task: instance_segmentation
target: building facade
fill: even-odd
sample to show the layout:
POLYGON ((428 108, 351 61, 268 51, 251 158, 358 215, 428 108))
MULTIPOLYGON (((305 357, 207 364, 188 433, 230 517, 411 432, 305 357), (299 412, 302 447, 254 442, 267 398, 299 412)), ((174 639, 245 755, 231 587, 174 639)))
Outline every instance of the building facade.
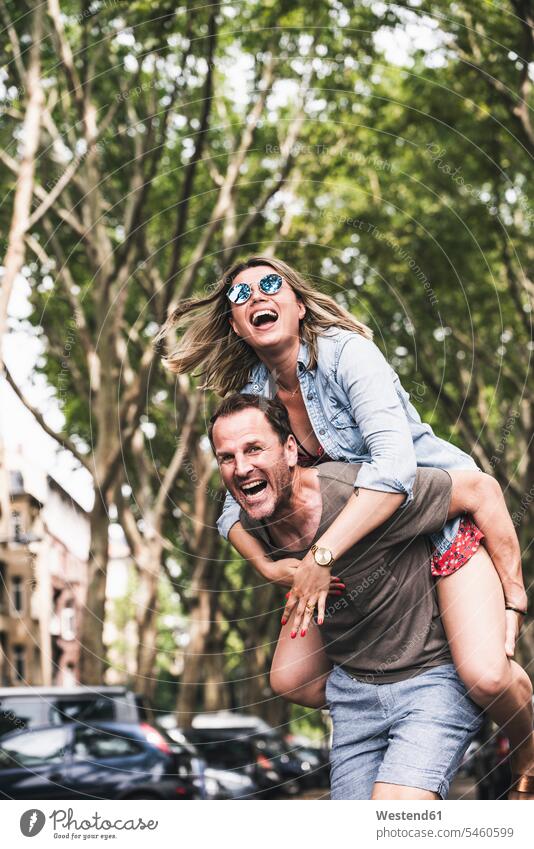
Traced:
POLYGON ((86 596, 90 532, 88 514, 51 476, 47 476, 43 502, 28 492, 21 471, 10 472, 11 493, 11 532, 8 539, 0 542, 0 681, 2 686, 33 685, 72 685, 78 682, 80 647, 78 639, 86 596))

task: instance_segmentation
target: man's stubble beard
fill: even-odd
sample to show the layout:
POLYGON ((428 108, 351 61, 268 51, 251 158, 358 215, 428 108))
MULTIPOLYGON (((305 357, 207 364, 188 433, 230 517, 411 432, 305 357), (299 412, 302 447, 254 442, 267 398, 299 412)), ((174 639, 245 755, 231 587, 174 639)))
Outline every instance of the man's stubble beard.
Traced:
POLYGON ((283 517, 284 513, 290 505, 293 491, 293 485, 294 471, 285 465, 283 470, 283 474, 280 474, 277 484, 282 483, 279 487, 280 494, 270 514, 263 517, 262 521, 275 521, 283 517))

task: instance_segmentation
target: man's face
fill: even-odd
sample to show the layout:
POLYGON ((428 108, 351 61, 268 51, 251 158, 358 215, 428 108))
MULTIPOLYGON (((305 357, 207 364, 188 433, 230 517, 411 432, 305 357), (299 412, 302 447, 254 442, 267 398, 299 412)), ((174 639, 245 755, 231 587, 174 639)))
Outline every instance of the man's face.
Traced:
POLYGON ((254 520, 262 520, 270 518, 280 504, 288 498, 291 492, 292 471, 297 462, 297 449, 294 437, 290 435, 285 445, 281 444, 277 434, 272 428, 263 412, 254 408, 248 408, 228 416, 217 418, 213 428, 212 437, 217 459, 224 484, 243 510, 254 520))

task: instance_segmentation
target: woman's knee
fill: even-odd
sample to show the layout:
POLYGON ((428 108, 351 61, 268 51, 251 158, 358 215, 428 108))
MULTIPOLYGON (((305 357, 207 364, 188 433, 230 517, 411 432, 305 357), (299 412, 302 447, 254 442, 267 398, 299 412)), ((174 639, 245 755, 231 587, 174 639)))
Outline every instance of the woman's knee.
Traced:
POLYGON ((304 682, 300 678, 293 674, 289 670, 272 668, 270 674, 270 687, 274 694, 290 702, 314 708, 320 708, 324 706, 325 702, 325 680, 322 675, 313 680, 304 682))
POLYGON ((291 676, 286 670, 272 667, 270 673, 270 685, 271 689, 275 695, 283 697, 290 691, 295 688, 295 676, 291 676))

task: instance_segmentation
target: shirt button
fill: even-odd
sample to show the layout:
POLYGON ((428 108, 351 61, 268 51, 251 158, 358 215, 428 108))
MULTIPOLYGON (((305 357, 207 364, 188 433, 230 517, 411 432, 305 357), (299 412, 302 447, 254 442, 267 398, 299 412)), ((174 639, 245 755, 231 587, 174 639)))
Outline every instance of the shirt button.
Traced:
POLYGON ((324 429, 320 429, 319 432, 320 435, 324 435, 325 434, 325 430, 324 429))
POLYGON ((309 400, 313 400, 314 399, 314 395, 311 393, 310 392, 307 396, 308 401, 309 400))

